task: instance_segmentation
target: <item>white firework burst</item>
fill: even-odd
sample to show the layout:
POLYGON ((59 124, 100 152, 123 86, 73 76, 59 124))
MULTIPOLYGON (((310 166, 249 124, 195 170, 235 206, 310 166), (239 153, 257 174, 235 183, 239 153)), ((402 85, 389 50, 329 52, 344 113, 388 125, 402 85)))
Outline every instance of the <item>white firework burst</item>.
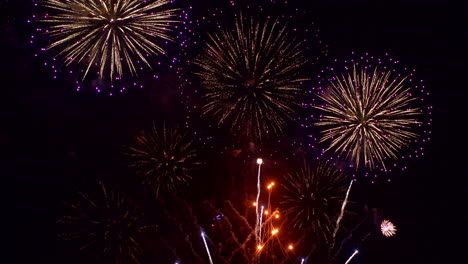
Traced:
POLYGON ((387 220, 383 220, 381 224, 381 231, 383 235, 387 237, 391 237, 391 236, 395 235, 397 230, 396 227, 391 221, 387 220))

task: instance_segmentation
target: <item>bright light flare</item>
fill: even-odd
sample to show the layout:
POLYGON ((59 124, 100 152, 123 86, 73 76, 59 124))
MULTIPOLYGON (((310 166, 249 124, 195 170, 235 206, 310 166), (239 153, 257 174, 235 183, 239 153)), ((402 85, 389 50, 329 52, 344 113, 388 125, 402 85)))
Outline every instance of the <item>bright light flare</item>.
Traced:
POLYGON ((263 159, 262 158, 258 158, 257 161, 258 166, 259 165, 263 164, 263 159))
POLYGON ((293 250, 294 248, 295 247, 291 244, 289 244, 288 247, 289 250, 293 250))
POLYGON ((275 184, 276 183, 272 182, 268 185, 267 184, 267 189, 269 190, 273 189, 272 188, 275 184))
POLYGON ((280 231, 278 230, 280 229, 276 228, 274 229, 273 229, 271 233, 273 234, 271 235, 275 235, 280 231))

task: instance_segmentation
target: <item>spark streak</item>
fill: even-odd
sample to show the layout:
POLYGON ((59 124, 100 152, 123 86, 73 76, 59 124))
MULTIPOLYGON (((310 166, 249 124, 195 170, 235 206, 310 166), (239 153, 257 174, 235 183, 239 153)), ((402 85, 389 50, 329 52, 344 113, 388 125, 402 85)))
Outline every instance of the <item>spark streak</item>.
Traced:
POLYGON ((210 264, 214 264, 213 263, 210 251, 209 250, 205 237, 205 233, 203 232, 201 232, 202 239, 203 239, 206 250, 209 258, 210 264))
POLYGON ((351 180, 349 187, 346 193, 345 200, 344 200, 342 205, 340 214, 338 218, 337 219, 336 225, 334 231, 332 239, 332 244, 331 249, 333 249, 335 243, 335 239, 337 232, 339 228, 340 222, 342 220, 344 212, 348 199, 349 194, 354 180, 351 180))
POLYGON ((348 264, 352 259, 352 258, 360 251, 356 250, 354 252, 348 259, 345 263, 346 264, 348 264))
POLYGON ((258 232, 259 232, 258 239, 260 242, 264 242, 262 240, 262 230, 261 225, 262 227, 263 218, 264 206, 261 206, 260 219, 259 224, 259 228, 258 232))
MULTIPOLYGON (((259 213, 259 207, 258 207, 260 195, 261 188, 260 183, 260 178, 261 166, 263 162, 264 161, 260 158, 258 158, 257 161, 258 166, 257 185, 257 190, 256 205, 257 203, 256 210, 256 226, 255 228, 256 232, 259 232, 257 239, 257 244, 260 244, 260 238, 261 232, 260 228, 261 222, 260 224, 261 219, 260 218, 263 213, 259 213)), ((263 211, 263 205, 261 210, 263 211)))

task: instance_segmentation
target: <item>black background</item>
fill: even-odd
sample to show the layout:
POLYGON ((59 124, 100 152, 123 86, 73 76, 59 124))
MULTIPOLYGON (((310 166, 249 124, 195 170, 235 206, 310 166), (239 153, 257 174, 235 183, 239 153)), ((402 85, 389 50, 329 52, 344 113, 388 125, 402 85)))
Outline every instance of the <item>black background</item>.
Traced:
MULTIPOLYGON (((444 1, 433 5, 425 1, 377 1, 370 3, 359 1, 330 1, 318 3, 314 1, 290 1, 292 5, 309 10, 321 28, 321 39, 329 45, 329 58, 348 56, 353 51, 381 55, 388 52, 406 65, 417 69, 417 77, 425 80, 433 107, 433 140, 428 145, 427 154, 410 167, 407 177, 398 178, 389 186, 375 189, 368 194, 369 199, 377 197, 394 211, 400 224, 398 245, 374 247, 363 253, 374 256, 369 258, 356 258, 355 263, 466 263, 467 235, 466 177, 467 147, 466 141, 468 122, 466 104, 467 84, 467 42, 466 11, 461 2, 444 1)), ((113 98, 95 95, 78 94, 58 80, 53 80, 50 75, 33 57, 33 49, 28 43, 32 27, 25 22, 31 15, 31 2, 24 0, 2 0, 0 4, 1 12, 0 37, 0 166, 2 205, 1 217, 7 222, 0 228, 10 254, 0 255, 0 263, 62 263, 54 246, 55 236, 54 221, 59 203, 74 186, 102 174, 113 174, 108 168, 115 160, 111 153, 118 153, 120 149, 139 128, 148 115, 164 115, 178 110, 171 88, 154 94, 134 93, 113 98), (148 105, 155 105, 159 105, 149 113, 148 105)), ((217 1, 192 1, 192 5, 201 9, 209 7, 217 1)))

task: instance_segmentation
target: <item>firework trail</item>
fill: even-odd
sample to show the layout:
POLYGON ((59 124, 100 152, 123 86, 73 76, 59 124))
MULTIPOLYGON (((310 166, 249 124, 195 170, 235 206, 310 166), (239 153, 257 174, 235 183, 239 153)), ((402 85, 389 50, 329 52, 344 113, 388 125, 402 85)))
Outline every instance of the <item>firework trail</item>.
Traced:
POLYGON ((343 217, 345 209, 348 199, 349 194, 354 180, 351 180, 343 203, 341 209, 339 217, 337 219, 334 231, 332 237, 332 244, 330 248, 331 250, 334 248, 336 235, 338 231, 340 224, 341 221, 343 217))
POLYGON ((59 1, 55 0, 35 1, 47 10, 37 20, 44 28, 37 29, 47 38, 49 44, 42 50, 49 50, 54 53, 54 56, 62 60, 69 71, 73 71, 70 67, 77 64, 82 81, 93 71, 93 75, 97 75, 100 81, 104 80, 111 84, 124 78, 136 76, 138 71, 144 66, 152 68, 150 61, 159 56, 168 57, 164 45, 174 41, 172 34, 182 21, 178 10, 169 7, 172 0, 151 0, 147 1, 131 0, 90 0, 86 1, 78 0, 59 1))
POLYGON ((264 210, 264 206, 262 204, 260 214, 259 227, 258 236, 259 244, 262 244, 262 228, 261 228, 262 226, 264 210))
POLYGON ((210 251, 205 238, 205 234, 202 230, 201 234, 206 250, 209 258, 210 264, 214 264, 213 263, 210 251))
MULTIPOLYGON (((346 242, 352 238, 354 234, 354 232, 358 230, 363 223, 368 219, 368 218, 367 214, 353 229, 349 231, 347 236, 344 238, 342 240, 338 249, 337 249, 332 257, 332 261, 334 261, 339 253, 340 253, 346 242)), ((365 241, 363 240, 368 236, 364 236, 364 237, 361 241, 361 242, 365 241)))
MULTIPOLYGON (((235 209, 230 201, 225 201, 224 205, 224 209, 215 209, 210 202, 206 203, 210 210, 202 213, 210 215, 222 215, 221 219, 215 218, 212 221, 218 222, 211 225, 213 232, 222 232, 217 236, 211 238, 217 241, 212 244, 217 245, 217 259, 230 263, 258 263, 268 259, 275 259, 281 263, 286 263, 291 257, 291 252, 294 247, 291 242, 285 251, 284 242, 279 237, 281 233, 281 223, 278 216, 279 211, 271 211, 262 210, 260 229, 258 231, 250 223, 246 216, 242 215, 235 209)), ((255 214, 251 214, 252 218, 250 220, 256 224, 254 218, 255 214)))
POLYGON ((348 264, 356 254, 358 254, 359 251, 357 250, 355 250, 353 254, 349 257, 345 263, 346 264, 348 264))
POLYGON ((257 141, 273 136, 281 135, 288 121, 293 120, 300 105, 300 100, 304 94, 302 86, 308 79, 301 76, 300 68, 305 65, 307 61, 302 53, 302 42, 294 39, 291 35, 289 29, 277 20, 268 20, 263 23, 255 22, 253 18, 247 20, 241 15, 236 19, 234 29, 228 28, 214 34, 210 34, 204 51, 194 60, 199 69, 196 73, 200 78, 205 92, 204 99, 203 114, 210 115, 221 125, 229 126, 232 132, 257 141))
POLYGON ((263 213, 263 205, 261 208, 262 212, 259 212, 259 206, 260 208, 259 201, 261 189, 261 180, 260 176, 261 166, 263 162, 264 161, 260 158, 258 158, 257 161, 258 166, 257 183, 257 187, 256 206, 256 226, 255 228, 256 232, 260 232, 259 233, 257 237, 257 244, 260 244, 261 231, 260 227, 261 223, 261 217, 263 213))
POLYGON ((157 239, 161 243, 159 249, 153 253, 159 253, 156 262, 168 262, 176 259, 180 263, 201 263, 205 262, 206 254, 203 258, 204 245, 200 244, 200 227, 197 217, 192 210, 192 205, 185 200, 178 197, 172 197, 172 199, 159 199, 161 207, 161 210, 159 214, 160 218, 159 226, 160 226, 157 239))
MULTIPOLYGON (((232 263, 232 259, 236 254, 237 252, 242 251, 241 255, 244 260, 249 259, 245 254, 245 248, 242 249, 241 240, 243 240, 242 236, 235 233, 233 224, 230 219, 232 211, 236 216, 240 216, 236 209, 232 207, 232 205, 229 201, 225 201, 225 206, 227 206, 226 211, 223 211, 227 214, 225 215, 220 211, 215 209, 211 203, 208 204, 213 212, 218 212, 223 215, 222 219, 224 227, 227 227, 227 235, 222 236, 228 241, 230 241, 226 243, 230 245, 237 250, 231 251, 233 250, 226 249, 225 256, 229 256, 226 262, 228 263, 232 263)), ((242 226, 249 230, 250 233, 253 230, 246 220, 245 218, 241 217, 242 226)), ((218 250, 222 255, 221 249, 218 250)))
POLYGON ((241 263, 248 263, 250 252, 248 246, 253 243, 255 243, 256 232, 249 223, 245 216, 241 215, 233 206, 230 201, 225 201, 223 210, 216 209, 209 201, 205 201, 204 203, 208 210, 203 212, 203 214, 214 215, 222 215, 222 217, 218 220, 220 224, 216 224, 215 226, 222 229, 222 234, 219 236, 215 236, 214 239, 220 239, 213 244, 218 245, 217 252, 217 259, 226 263, 239 263, 239 259, 241 259, 241 263))

